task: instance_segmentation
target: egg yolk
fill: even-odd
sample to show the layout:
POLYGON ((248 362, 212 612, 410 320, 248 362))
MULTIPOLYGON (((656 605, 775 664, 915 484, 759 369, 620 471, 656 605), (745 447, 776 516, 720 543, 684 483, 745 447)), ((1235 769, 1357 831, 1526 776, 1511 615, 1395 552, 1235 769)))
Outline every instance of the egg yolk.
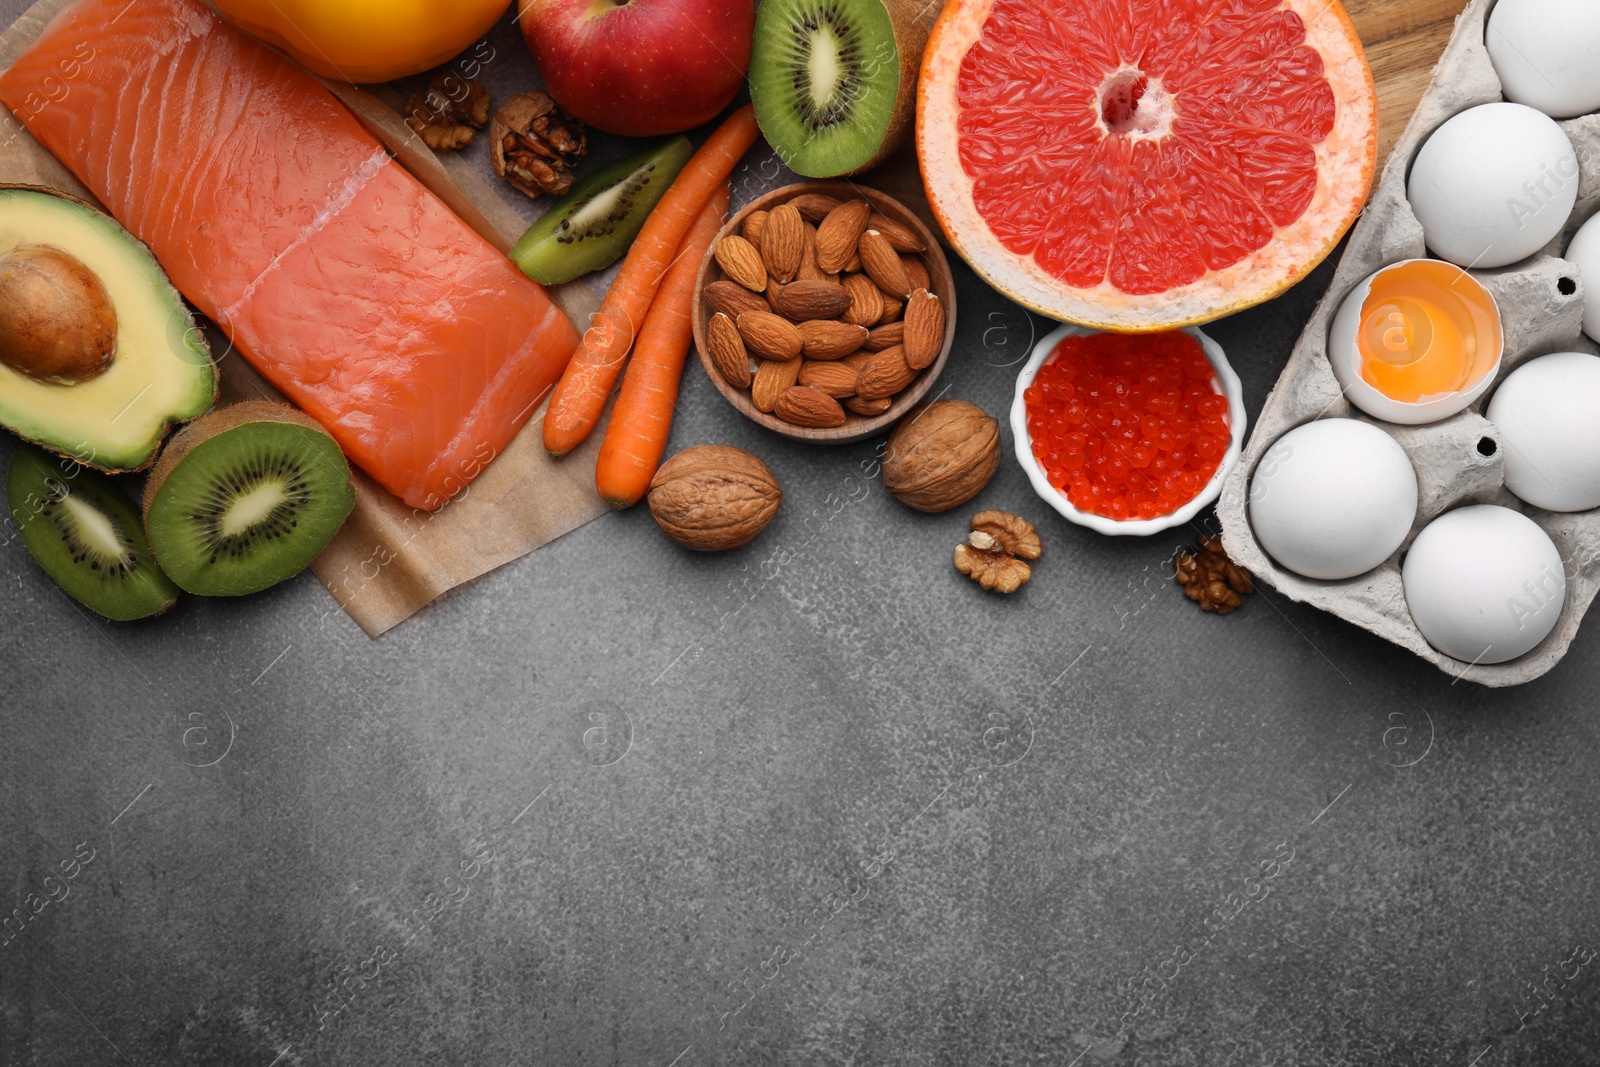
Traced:
POLYGON ((1454 264, 1427 260, 1399 264, 1376 275, 1362 304, 1357 343, 1362 378, 1384 395, 1399 402, 1415 403, 1470 389, 1492 370, 1501 350, 1500 321, 1492 298, 1478 281, 1454 264))

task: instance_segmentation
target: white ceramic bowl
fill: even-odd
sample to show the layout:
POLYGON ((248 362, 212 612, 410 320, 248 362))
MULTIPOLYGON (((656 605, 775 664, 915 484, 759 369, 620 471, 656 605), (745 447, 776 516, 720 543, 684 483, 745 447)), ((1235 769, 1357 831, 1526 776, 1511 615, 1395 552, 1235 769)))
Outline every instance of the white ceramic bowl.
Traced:
POLYGON ((1239 458, 1246 431, 1247 414, 1244 408, 1241 382, 1229 364, 1221 347, 1196 327, 1188 327, 1184 331, 1198 340, 1217 374, 1229 404, 1231 442, 1214 475, 1194 498, 1172 513, 1149 519, 1117 520, 1079 510, 1051 484, 1034 455, 1028 431, 1025 393, 1058 344, 1067 337, 1102 332, 1075 325, 1064 325, 1038 342, 1018 378, 1010 418, 1017 458, 1040 498, 1069 520, 1107 535, 1149 535, 1187 523, 1218 498, 1224 479, 1239 458))

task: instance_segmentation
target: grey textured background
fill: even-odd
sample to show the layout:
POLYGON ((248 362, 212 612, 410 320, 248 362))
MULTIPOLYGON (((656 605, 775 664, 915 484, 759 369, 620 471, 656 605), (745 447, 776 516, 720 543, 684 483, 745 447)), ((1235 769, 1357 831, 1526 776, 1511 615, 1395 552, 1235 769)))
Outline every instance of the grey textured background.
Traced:
MULTIPOLYGON (((777 520, 751 547, 715 558, 678 551, 640 509, 608 516, 447 597, 379 641, 368 640, 309 575, 240 602, 188 599, 159 621, 120 627, 92 620, 52 586, 13 537, 0 548, 0 891, 32 921, 0 949, 0 1064, 948 1064, 1567 1065, 1600 1061, 1594 726, 1600 625, 1591 624, 1551 676, 1510 692, 1458 682, 1366 633, 1265 590, 1227 620, 1201 615, 1164 576, 1178 536, 1113 541, 1067 524, 1038 502, 1011 460, 970 509, 929 517, 900 507, 871 475, 878 441, 826 451, 783 442, 744 422, 692 368, 672 446, 729 441, 766 458, 787 493, 777 520), (1013 509, 1038 522, 1047 548, 1032 584, 1010 600, 980 592, 948 560, 978 507, 1013 509), (67 896, 32 913, 65 862, 67 896)), ((995 296, 961 268, 959 343, 941 387, 1003 416, 1018 362, 1046 325, 995 296)), ((1329 272, 1324 269, 1278 302, 1214 325, 1257 411, 1329 272)), ((501 27, 487 78, 498 93, 527 86, 532 66, 510 27, 501 27)), ((755 161, 740 195, 771 176, 755 161)))

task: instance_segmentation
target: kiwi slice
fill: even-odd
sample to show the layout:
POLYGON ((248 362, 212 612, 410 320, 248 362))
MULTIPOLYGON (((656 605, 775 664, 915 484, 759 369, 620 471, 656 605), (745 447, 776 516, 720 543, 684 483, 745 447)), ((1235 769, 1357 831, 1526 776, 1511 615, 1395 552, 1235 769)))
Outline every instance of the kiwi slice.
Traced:
POLYGON ((689 139, 679 135, 639 153, 606 166, 581 179, 521 236, 509 255, 530 278, 547 285, 560 284, 611 265, 623 256, 639 233, 644 222, 693 153, 689 139))
POLYGON ((335 440, 312 419, 287 405, 265 401, 248 401, 215 411, 188 425, 171 441, 150 475, 144 494, 145 527, 157 561, 178 586, 193 593, 217 596, 241 595, 264 589, 296 575, 310 563, 341 527, 355 503, 351 471, 335 440))
POLYGON ((29 553, 61 588, 89 609, 115 621, 127 621, 162 613, 174 603, 180 591, 155 563, 135 504, 109 477, 32 447, 21 447, 12 460, 7 480, 7 496, 12 518, 29 553))
POLYGON ((813 177, 833 177, 857 173, 880 163, 902 145, 911 132, 918 69, 930 26, 912 0, 763 0, 758 7, 749 77, 750 92, 761 131, 783 162, 797 174, 813 177))

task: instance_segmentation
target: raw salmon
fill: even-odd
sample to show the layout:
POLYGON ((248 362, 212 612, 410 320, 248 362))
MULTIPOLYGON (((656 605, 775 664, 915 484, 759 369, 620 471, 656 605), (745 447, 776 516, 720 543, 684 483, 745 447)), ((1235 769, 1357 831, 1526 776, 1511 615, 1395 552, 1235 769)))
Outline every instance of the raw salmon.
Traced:
POLYGON ((149 245, 183 294, 227 333, 238 350, 282 392, 328 428, 354 462, 412 507, 439 508, 509 443, 562 371, 578 340, 572 325, 542 290, 395 162, 344 106, 314 78, 235 29, 197 0, 84 0, 64 11, 0 79, 0 99, 126 226, 149 245))

